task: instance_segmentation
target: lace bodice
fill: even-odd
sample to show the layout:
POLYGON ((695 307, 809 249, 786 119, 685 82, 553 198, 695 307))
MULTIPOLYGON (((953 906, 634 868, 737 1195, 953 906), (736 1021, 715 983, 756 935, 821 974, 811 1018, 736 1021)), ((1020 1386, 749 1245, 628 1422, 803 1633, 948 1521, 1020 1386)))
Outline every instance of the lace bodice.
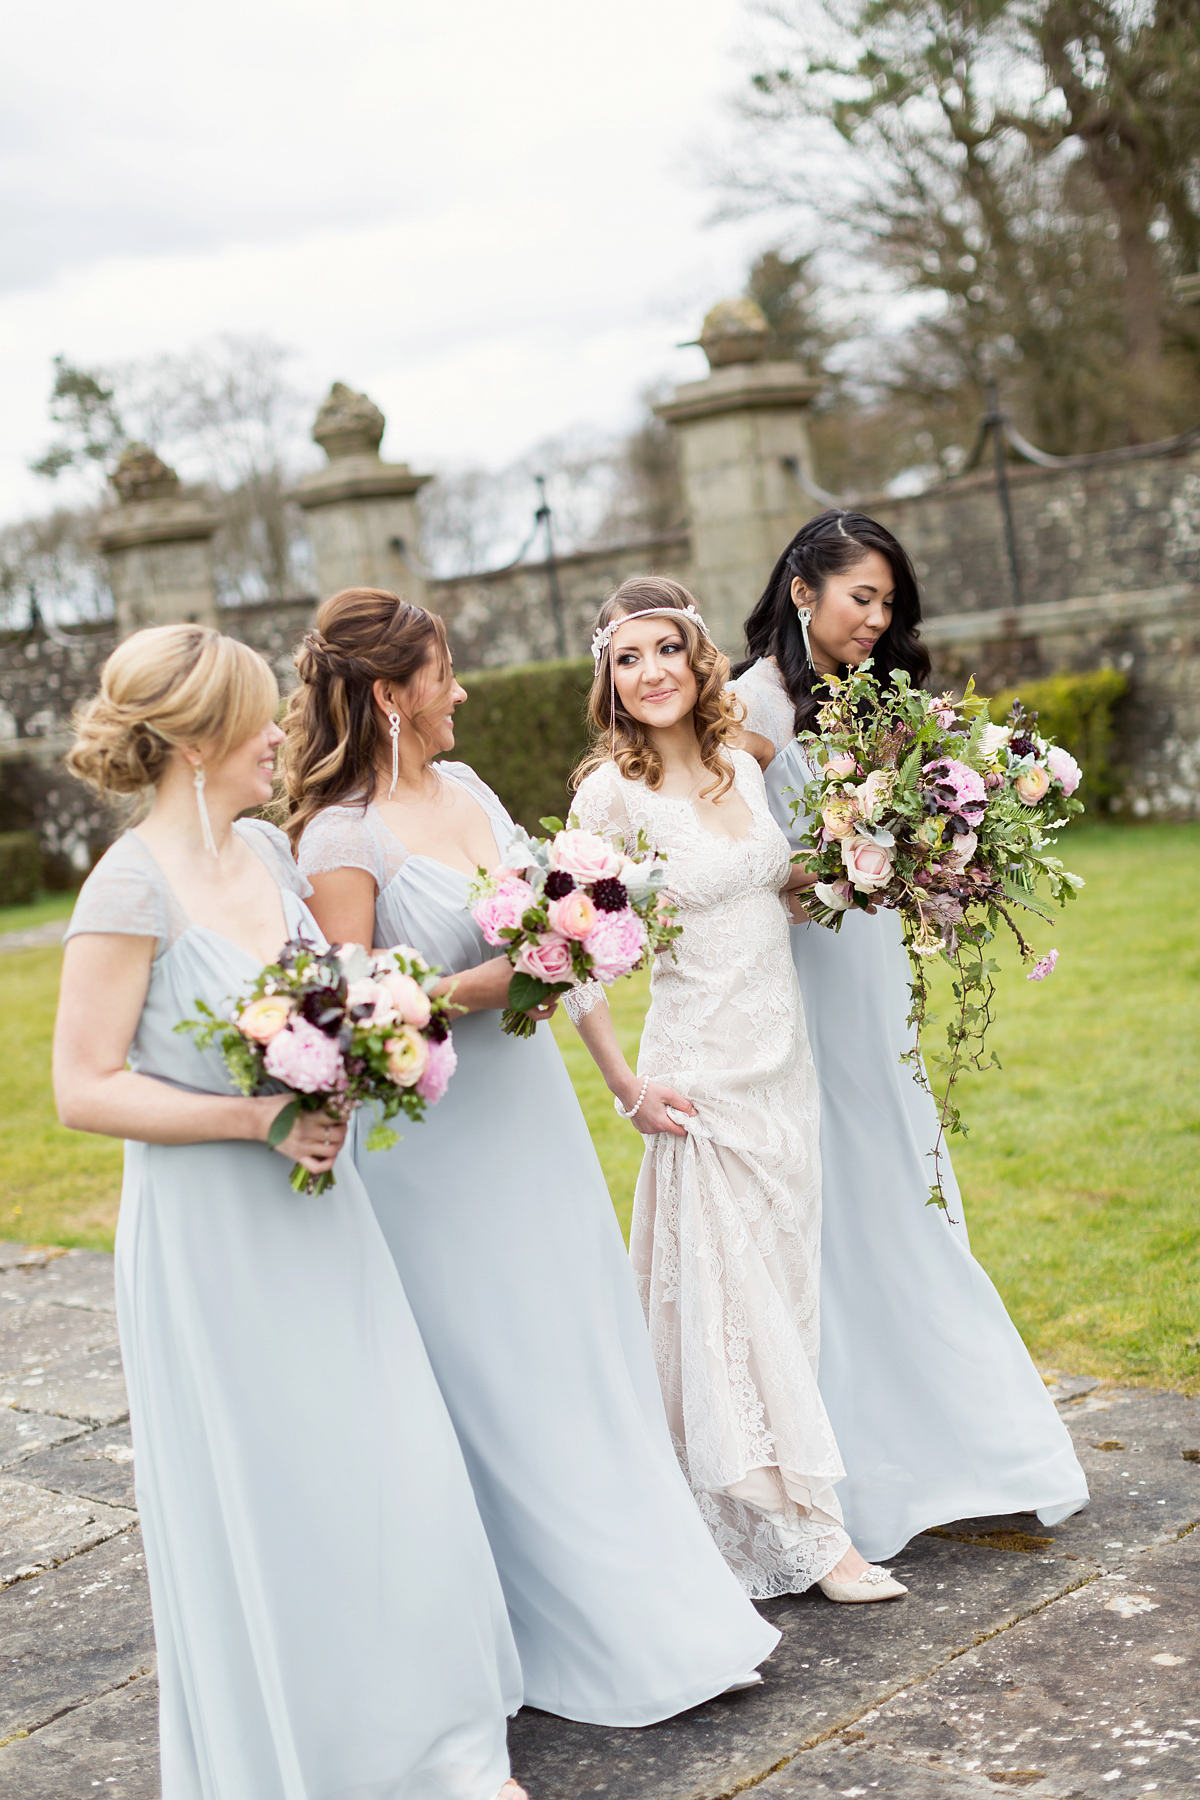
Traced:
MULTIPOLYGON (((189 917, 149 847, 136 832, 127 831, 106 851, 82 885, 64 940, 83 933, 146 936, 156 938, 156 959, 162 956, 189 928, 189 917)), ((311 886, 296 867, 285 834, 262 819, 237 820, 233 828, 257 852, 281 888, 303 898, 312 892, 311 886)))

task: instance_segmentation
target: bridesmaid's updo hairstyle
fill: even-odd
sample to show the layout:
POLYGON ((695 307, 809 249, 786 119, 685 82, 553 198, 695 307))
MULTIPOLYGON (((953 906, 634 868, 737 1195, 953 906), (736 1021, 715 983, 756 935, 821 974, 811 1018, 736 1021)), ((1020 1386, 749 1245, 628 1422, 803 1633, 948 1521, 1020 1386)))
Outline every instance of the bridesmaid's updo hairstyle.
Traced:
POLYGON ((107 797, 147 795, 160 782, 175 748, 205 746, 210 763, 215 763, 271 720, 280 703, 275 673, 261 656, 247 645, 200 624, 173 624, 142 629, 124 640, 105 661, 99 694, 75 710, 75 741, 65 761, 72 774, 107 797))
POLYGON ((873 672, 883 686, 891 686, 892 671, 904 669, 916 686, 928 679, 930 656, 919 638, 921 610, 917 579, 910 557, 889 529, 862 513, 831 508, 811 518, 789 543, 777 562, 765 590, 744 625, 749 657, 734 670, 739 676, 761 657, 774 656, 795 710, 795 730, 814 729, 823 696, 820 679, 809 665, 791 588, 795 577, 802 581, 818 606, 829 577, 848 572, 871 551, 878 551, 890 565, 895 585, 891 621, 873 650, 873 672))
POLYGON ((405 687, 432 662, 440 677, 440 687, 418 714, 407 719, 424 739, 422 720, 442 712, 454 676, 442 619, 386 590, 351 587, 324 601, 317 612, 316 629, 306 634, 294 656, 299 683, 288 698, 281 761, 288 813, 286 828, 294 849, 311 819, 328 806, 353 801, 366 807, 374 797, 378 781, 379 728, 372 687, 378 679, 405 687))
MULTIPOLYGON (((679 611, 678 633, 686 645, 689 665, 697 681, 698 696, 692 716, 702 762, 714 777, 700 797, 720 798, 732 785, 733 768, 722 750, 737 728, 744 713, 739 701, 724 690, 729 677, 729 659, 685 613, 688 606, 697 607, 693 596, 681 583, 664 576, 631 576, 600 606, 594 629, 601 631, 613 622, 648 611, 663 613, 663 627, 670 626, 668 611, 679 611)), ((613 760, 624 778, 658 789, 663 779, 662 760, 650 741, 646 726, 629 715, 617 694, 614 729, 613 698, 616 693, 612 666, 613 644, 611 638, 596 664, 587 710, 594 734, 592 746, 573 774, 572 787, 577 787, 591 771, 613 760)))

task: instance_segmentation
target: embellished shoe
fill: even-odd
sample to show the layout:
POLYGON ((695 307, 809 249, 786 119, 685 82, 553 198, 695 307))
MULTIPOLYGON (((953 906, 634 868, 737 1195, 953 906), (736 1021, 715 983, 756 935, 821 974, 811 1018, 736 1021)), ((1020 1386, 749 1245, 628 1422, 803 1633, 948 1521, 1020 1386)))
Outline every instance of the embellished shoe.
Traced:
POLYGON ((827 1576, 820 1579, 816 1585, 829 1601, 844 1604, 866 1603, 896 1599, 906 1596, 909 1590, 893 1578, 888 1570, 876 1565, 869 1565, 862 1575, 852 1582, 838 1582, 827 1576))

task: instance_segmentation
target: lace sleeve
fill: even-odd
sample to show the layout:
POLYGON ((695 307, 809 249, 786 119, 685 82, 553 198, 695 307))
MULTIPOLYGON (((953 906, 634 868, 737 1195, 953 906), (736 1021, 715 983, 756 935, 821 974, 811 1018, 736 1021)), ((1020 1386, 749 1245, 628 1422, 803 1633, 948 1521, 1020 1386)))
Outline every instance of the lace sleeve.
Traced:
POLYGON ((130 935, 155 938, 157 958, 186 928, 187 920, 153 857, 134 834, 126 833, 103 855, 82 886, 63 941, 82 934, 130 935))
POLYGON ((384 848, 369 810, 356 805, 338 806, 329 807, 316 815, 305 828, 297 852, 297 861, 301 875, 306 878, 344 868, 362 869, 371 874, 380 893, 387 886, 390 878, 384 848))
POLYGON ((312 885, 298 869, 285 833, 263 819, 247 819, 236 821, 236 830, 249 840, 280 885, 305 899, 312 894, 312 885))
POLYGON ((613 763, 605 763, 587 776, 578 789, 571 809, 582 829, 624 844, 636 835, 629 818, 621 778, 613 763))
POLYGON ((765 659, 761 659, 728 686, 744 706, 746 715, 743 723, 746 730, 769 739, 778 755, 795 735, 794 708, 773 663, 765 659))

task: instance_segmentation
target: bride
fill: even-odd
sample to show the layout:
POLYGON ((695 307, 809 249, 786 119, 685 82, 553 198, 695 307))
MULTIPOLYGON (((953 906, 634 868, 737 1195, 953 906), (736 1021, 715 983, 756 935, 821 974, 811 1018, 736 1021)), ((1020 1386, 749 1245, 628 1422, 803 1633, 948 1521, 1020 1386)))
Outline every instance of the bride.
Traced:
MULTIPOLYGON (((917 1532, 946 1520, 1035 1509, 1045 1524, 1057 1523, 1088 1502, 1087 1484, 1070 1439, 991 1280, 971 1255, 959 1196, 945 1159, 951 1222, 926 1204, 930 1178, 927 1158, 938 1131, 933 1102, 899 1058, 908 1048, 908 967, 898 915, 882 910, 877 918, 847 913, 840 934, 808 922, 790 934, 821 1091, 824 1182, 821 1390, 848 1470, 842 1493, 848 1525, 870 1556, 890 1557, 917 1532)), ((864 515, 829 510, 811 519, 784 550, 746 627, 750 656, 732 687, 746 710, 744 742, 763 765, 772 814, 791 831, 791 798, 812 775, 795 732, 815 728, 819 680, 871 659, 882 681, 899 667, 918 683, 928 674, 929 658, 917 635, 921 606, 911 561, 890 531, 864 515)))
POLYGON ((790 863, 787 843, 769 813, 761 774, 752 757, 729 746, 737 714, 722 690, 728 671, 684 587, 662 577, 628 579, 601 609, 593 645, 592 721, 602 735, 583 765, 574 811, 583 827, 631 845, 641 833, 668 858, 667 888, 683 934, 655 967, 636 1077, 621 1054, 602 988, 595 982, 566 996, 567 1008, 614 1095, 615 1108, 648 1137, 636 1193, 632 1249, 677 1455, 715 1540, 748 1592, 757 1599, 819 1586, 830 1599, 856 1603, 900 1597, 907 1590, 858 1554, 844 1530, 835 1487, 844 1471, 817 1385, 820 1182, 817 1087, 788 946, 788 916, 781 896, 812 881, 790 863))

